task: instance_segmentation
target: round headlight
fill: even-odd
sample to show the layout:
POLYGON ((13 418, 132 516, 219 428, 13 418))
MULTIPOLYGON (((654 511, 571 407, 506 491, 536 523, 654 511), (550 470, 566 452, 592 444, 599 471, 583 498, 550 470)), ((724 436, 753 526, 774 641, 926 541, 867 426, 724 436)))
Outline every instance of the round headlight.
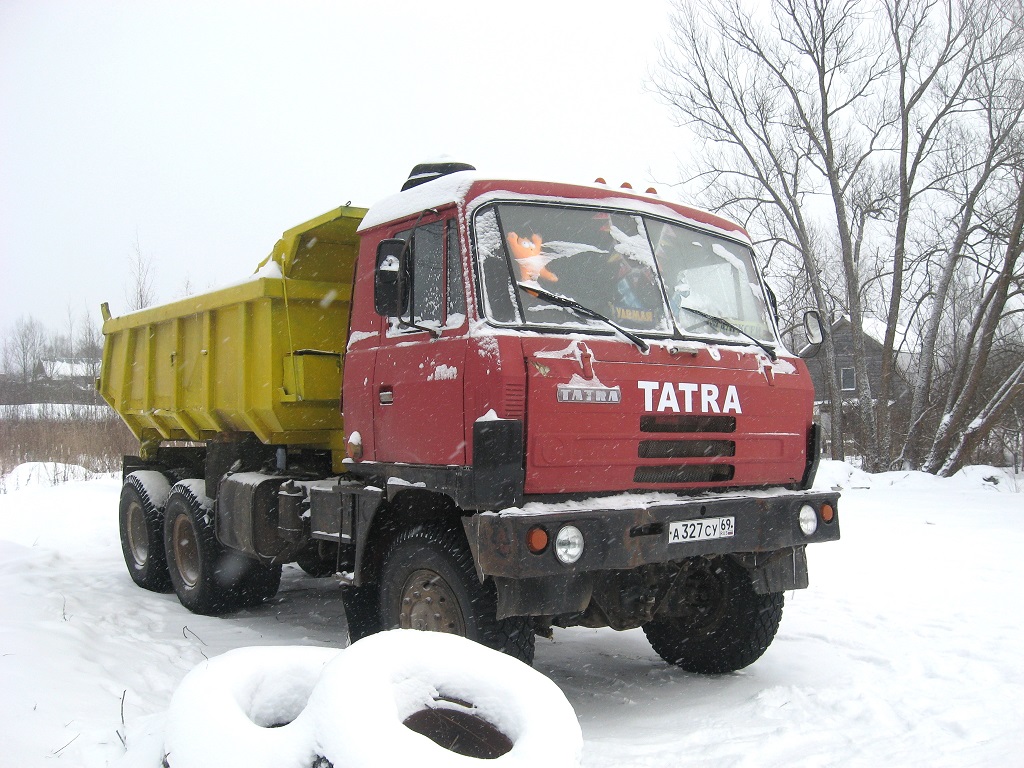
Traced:
POLYGON ((559 530, 555 542, 555 550, 557 558, 565 564, 572 564, 579 560, 584 550, 584 539, 582 533, 576 526, 566 525, 559 530))
POLYGON ((809 505, 805 505, 800 509, 799 518, 799 524, 801 529, 805 535, 810 536, 816 531, 818 519, 815 509, 809 505))

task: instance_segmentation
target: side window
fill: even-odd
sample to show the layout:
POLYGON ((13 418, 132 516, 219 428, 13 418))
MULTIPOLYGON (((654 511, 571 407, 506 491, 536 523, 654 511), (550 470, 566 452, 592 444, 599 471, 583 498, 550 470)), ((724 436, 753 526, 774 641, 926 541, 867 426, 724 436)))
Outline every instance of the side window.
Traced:
POLYGON ((459 256, 457 227, 454 219, 420 225, 415 229, 398 233, 395 237, 408 241, 411 236, 410 276, 413 284, 411 314, 413 323, 433 328, 462 325, 458 320, 465 317, 465 300, 463 287, 461 261, 459 256))
POLYGON ((462 264, 459 243, 457 223, 455 219, 449 219, 447 223, 448 236, 447 241, 447 327, 457 327, 461 325, 466 312, 462 264))
POLYGON ((443 222, 434 222, 417 228, 413 236, 413 313, 414 323, 441 323, 443 319, 444 257, 443 222))

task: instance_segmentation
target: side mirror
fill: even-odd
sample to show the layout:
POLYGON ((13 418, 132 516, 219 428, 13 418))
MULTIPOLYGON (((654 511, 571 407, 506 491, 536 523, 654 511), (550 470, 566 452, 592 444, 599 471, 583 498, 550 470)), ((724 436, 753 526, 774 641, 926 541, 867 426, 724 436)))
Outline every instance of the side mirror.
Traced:
POLYGON ((820 314, 815 310, 809 310, 804 313, 803 323, 806 336, 810 345, 817 346, 823 342, 824 336, 824 329, 821 322, 820 314))
POLYGON ((408 281, 403 278, 406 271, 405 258, 407 251, 407 243, 399 239, 387 239, 380 242, 377 249, 376 266, 374 277, 374 301, 375 311, 380 315, 386 317, 398 317, 408 304, 408 281))

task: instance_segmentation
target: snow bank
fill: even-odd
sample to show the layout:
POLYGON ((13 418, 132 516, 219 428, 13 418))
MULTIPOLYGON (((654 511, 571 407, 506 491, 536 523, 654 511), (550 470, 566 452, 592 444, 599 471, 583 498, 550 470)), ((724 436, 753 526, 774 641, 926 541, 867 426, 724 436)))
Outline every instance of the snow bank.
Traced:
POLYGON ((411 716, 426 710, 452 710, 495 728, 512 742, 511 749, 492 763, 501 767, 544 765, 553 768, 579 766, 583 739, 573 708, 553 682, 523 663, 463 638, 445 634, 397 630, 365 638, 344 651, 319 648, 283 647, 241 648, 202 663, 187 676, 173 696, 163 750, 170 768, 306 768, 322 755, 338 768, 415 765, 427 768, 469 768, 482 760, 453 752, 405 725, 411 716))
POLYGON ((10 472, 0 478, 0 493, 7 493, 34 486, 51 486, 71 481, 79 481, 91 479, 94 475, 90 470, 78 465, 50 462, 29 462, 18 465, 10 472))
POLYGON ((928 473, 913 471, 895 471, 870 474, 843 462, 823 460, 820 464, 813 487, 818 490, 833 489, 837 490, 898 488, 902 490, 916 490, 929 491, 944 488, 955 488, 959 490, 984 490, 1009 493, 1024 493, 1024 476, 1015 475, 1008 469, 986 466, 971 466, 963 469, 950 478, 941 478, 928 473))

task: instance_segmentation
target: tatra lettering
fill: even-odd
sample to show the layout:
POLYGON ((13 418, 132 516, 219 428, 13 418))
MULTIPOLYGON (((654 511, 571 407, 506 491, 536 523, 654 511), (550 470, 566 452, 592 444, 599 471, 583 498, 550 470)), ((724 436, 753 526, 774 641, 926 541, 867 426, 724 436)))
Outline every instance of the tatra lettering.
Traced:
POLYGON ((729 384, 725 389, 724 396, 719 385, 707 383, 678 382, 674 384, 670 382, 638 381, 638 388, 644 393, 644 411, 663 413, 706 413, 725 414, 730 413, 743 414, 737 387, 729 384), (682 394, 682 408, 677 393, 682 394), (655 406, 655 392, 659 394, 655 406))

